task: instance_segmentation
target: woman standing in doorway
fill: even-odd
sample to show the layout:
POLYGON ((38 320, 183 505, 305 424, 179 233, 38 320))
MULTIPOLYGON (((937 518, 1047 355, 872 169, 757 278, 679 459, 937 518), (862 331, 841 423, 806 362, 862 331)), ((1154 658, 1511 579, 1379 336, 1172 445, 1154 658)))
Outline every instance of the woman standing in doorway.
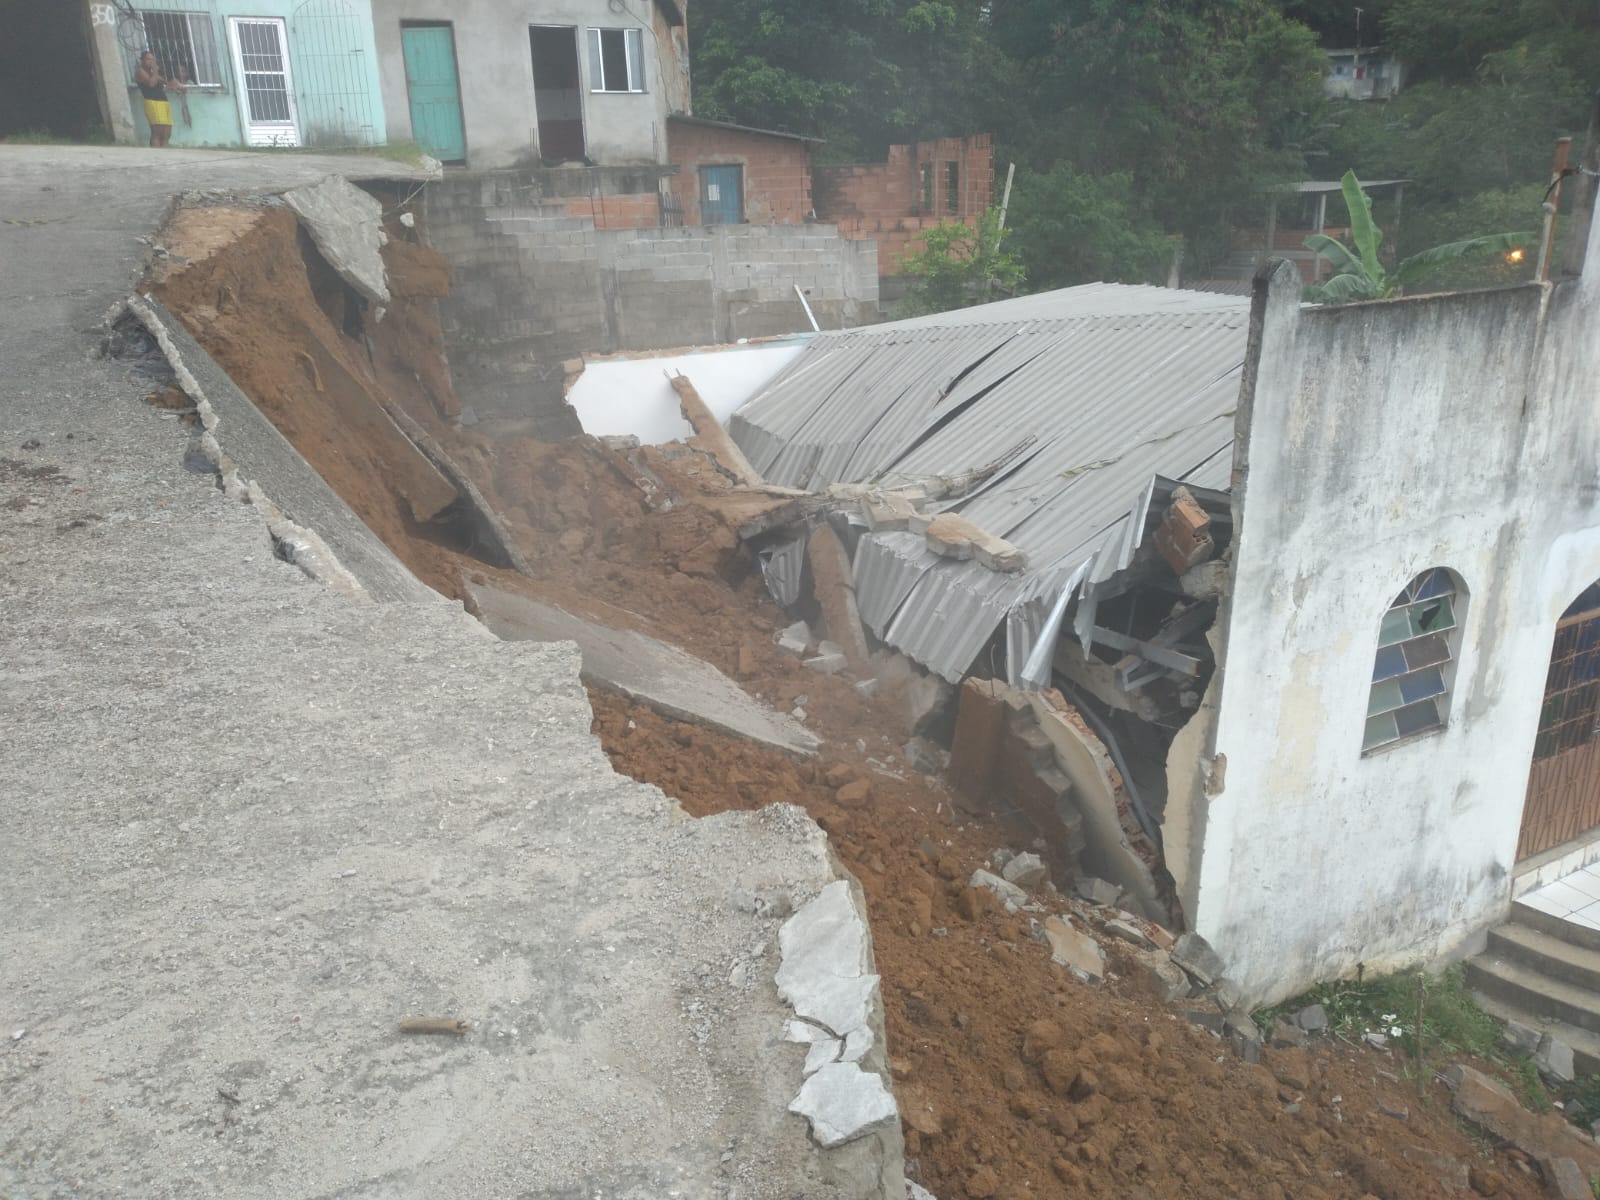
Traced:
POLYGON ((154 53, 147 50, 141 54, 134 78, 142 93, 144 111, 151 129, 150 146, 163 147, 169 144, 172 128, 172 117, 166 89, 169 83, 179 90, 184 90, 181 84, 167 80, 154 53))

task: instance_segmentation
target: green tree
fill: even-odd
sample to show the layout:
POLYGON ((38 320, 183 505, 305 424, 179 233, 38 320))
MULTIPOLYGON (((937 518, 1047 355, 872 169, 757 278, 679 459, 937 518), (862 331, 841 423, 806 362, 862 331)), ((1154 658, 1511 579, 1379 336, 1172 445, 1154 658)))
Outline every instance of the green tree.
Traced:
POLYGON ((1093 177, 1062 161, 1048 172, 1021 171, 1017 178, 1010 211, 1015 231, 1011 243, 1024 267, 1031 287, 1040 290, 1093 281, 1162 282, 1177 247, 1148 213, 1148 206, 1138 196, 1131 171, 1093 177))
POLYGON ((1277 4, 1266 0, 993 0, 990 29, 996 48, 1015 64, 1015 82, 988 111, 1006 155, 1042 175, 1064 161, 1090 176, 1127 173, 1139 205, 1164 230, 1184 235, 1189 258, 1203 262, 1225 253, 1233 219, 1255 219, 1266 187, 1303 176, 1307 146, 1300 141, 1305 130, 1316 128, 1326 61, 1309 29, 1284 18, 1277 4))
POLYGON ((880 157, 891 143, 973 132, 971 97, 992 85, 991 58, 981 32, 982 0, 696 0, 690 27, 696 110, 702 115, 826 138, 822 157, 836 161, 880 157))
POLYGON ((925 232, 923 249, 900 259, 901 274, 911 282, 901 306, 906 315, 952 310, 999 297, 995 293, 1010 294, 1022 284, 1025 272, 1017 256, 1004 247, 1005 233, 1000 227, 998 209, 984 211, 972 227, 958 222, 943 222, 925 232))
POLYGON ((1353 171, 1347 171, 1341 181, 1341 190, 1349 214, 1352 248, 1327 235, 1315 234, 1306 239, 1305 246, 1329 259, 1335 265, 1335 274, 1324 283, 1304 289, 1308 300, 1334 303, 1385 298, 1397 294, 1403 287, 1438 274, 1442 270, 1471 259, 1512 252, 1526 253, 1532 234, 1512 233, 1486 235, 1433 247, 1400 260, 1392 270, 1385 268, 1378 255, 1383 233, 1372 217, 1370 201, 1353 171))

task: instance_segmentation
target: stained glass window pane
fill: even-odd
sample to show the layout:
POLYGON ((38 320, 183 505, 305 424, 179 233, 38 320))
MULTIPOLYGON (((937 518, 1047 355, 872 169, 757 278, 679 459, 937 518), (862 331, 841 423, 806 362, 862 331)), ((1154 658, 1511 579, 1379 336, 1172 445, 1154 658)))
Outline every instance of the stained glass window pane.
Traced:
POLYGON ((1398 710, 1393 714, 1399 735, 1403 737, 1415 733, 1438 727, 1442 724, 1439 719, 1435 700, 1429 699, 1398 710))
POLYGON ((1390 678, 1406 673, 1407 667, 1402 646, 1381 647, 1377 653, 1372 677, 1374 682, 1390 678))
POLYGON ((1363 750, 1368 749, 1386 742, 1395 740, 1398 736, 1394 715, 1390 713, 1370 718, 1366 722, 1363 741, 1363 750))
POLYGON ((1369 716, 1389 711, 1401 706, 1406 702, 1402 695, 1398 681, 1391 680, 1374 684, 1371 689, 1367 711, 1369 716))
POLYGON ((1398 688, 1406 704, 1410 704, 1442 694, 1445 689, 1441 670, 1436 666, 1399 678, 1398 688))
POLYGON ((1448 661, 1450 656, 1447 641, 1442 635, 1431 635, 1414 639, 1401 645, 1409 669, 1414 670, 1448 661))
POLYGON ((1404 607, 1388 609, 1380 624, 1379 646, 1389 646, 1414 636, 1416 631, 1412 627, 1410 617, 1412 609, 1404 607))

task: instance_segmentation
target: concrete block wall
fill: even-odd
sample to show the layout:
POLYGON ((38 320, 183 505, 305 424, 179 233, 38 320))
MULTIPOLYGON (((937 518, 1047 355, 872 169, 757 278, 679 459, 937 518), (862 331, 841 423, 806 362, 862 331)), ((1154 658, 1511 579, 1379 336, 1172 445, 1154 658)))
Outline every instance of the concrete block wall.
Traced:
POLYGON ((810 327, 794 288, 801 287, 824 329, 871 323, 879 318, 877 253, 875 243, 844 238, 832 227, 814 224, 649 228, 599 228, 589 215, 573 215, 572 197, 531 196, 515 176, 451 175, 428 187, 425 231, 429 244, 452 260, 452 293, 440 302, 441 319, 460 398, 480 414, 532 416, 553 430, 572 432, 560 394, 560 361, 585 352, 658 349, 730 343, 740 338, 802 332, 810 327))

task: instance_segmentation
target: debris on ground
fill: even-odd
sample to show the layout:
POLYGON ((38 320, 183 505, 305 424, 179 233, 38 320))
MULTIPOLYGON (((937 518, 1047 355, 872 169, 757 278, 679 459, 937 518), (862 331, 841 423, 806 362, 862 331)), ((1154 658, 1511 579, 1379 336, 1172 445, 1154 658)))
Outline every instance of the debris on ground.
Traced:
MULTIPOLYGON (((903 489, 800 498, 738 480, 694 443, 649 447, 623 440, 486 438, 467 426, 449 380, 434 303, 449 265, 425 248, 392 236, 382 250, 391 300, 383 317, 315 252, 286 209, 258 209, 203 251, 162 239, 187 266, 163 268, 154 292, 380 538, 428 585, 458 600, 492 587, 605 626, 650 636, 709 662, 773 712, 802 714, 818 750, 803 757, 673 717, 616 693, 591 690, 595 730, 617 770, 660 787, 693 817, 791 802, 814 817, 865 896, 888 1042, 884 1048, 904 1129, 908 1178, 942 1199, 1073 1194, 1317 1200, 1458 1196, 1463 1175, 1478 1193, 1531 1200, 1567 1158, 1584 1170, 1587 1158, 1540 1122, 1534 1149, 1481 1144, 1457 1126, 1452 1108, 1495 1091, 1402 1078, 1392 1051, 1327 1038, 1328 1014, 1315 1004, 1275 1023, 1263 1038, 1204 939, 1182 932, 1115 769, 1093 756, 1065 701, 1018 698, 1002 685, 958 689, 976 697, 969 717, 950 683, 857 635, 846 594, 832 584, 786 611, 773 600, 760 560, 740 538, 753 529, 780 540, 798 521, 820 532, 815 556, 797 555, 792 570, 831 558, 829 513, 910 526, 935 490, 972 481, 931 481, 920 498, 903 489), (385 405, 414 422, 491 508, 526 569, 496 564, 458 499, 432 511, 395 486, 414 448, 355 434, 353 417, 398 430, 385 405), (1094 791, 1093 819, 1062 826, 1057 798, 1081 788, 1094 791)), ((849 1074, 848 1031, 829 1027, 794 1104, 823 1141, 884 1118, 882 1098, 834 1083, 849 1074)), ((972 549, 1008 570, 1006 548, 962 530, 972 549)))

